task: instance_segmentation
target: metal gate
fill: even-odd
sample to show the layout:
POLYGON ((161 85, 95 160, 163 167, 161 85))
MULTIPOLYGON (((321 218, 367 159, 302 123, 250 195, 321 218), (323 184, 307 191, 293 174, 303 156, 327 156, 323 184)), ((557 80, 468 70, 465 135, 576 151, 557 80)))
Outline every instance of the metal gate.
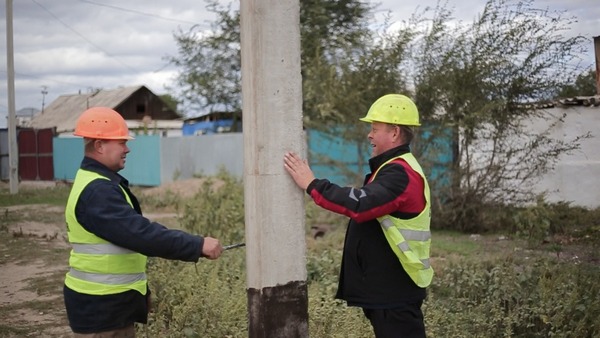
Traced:
POLYGON ((19 180, 54 180, 53 159, 53 138, 55 134, 54 129, 19 129, 17 132, 17 138, 19 158, 19 180))

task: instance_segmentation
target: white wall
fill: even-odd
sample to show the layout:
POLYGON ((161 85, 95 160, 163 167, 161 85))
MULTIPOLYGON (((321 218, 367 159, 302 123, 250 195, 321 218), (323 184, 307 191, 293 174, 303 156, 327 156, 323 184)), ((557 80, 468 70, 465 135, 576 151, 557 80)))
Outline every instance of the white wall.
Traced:
MULTIPOLYGON (((551 132, 554 139, 569 140, 589 132, 593 136, 582 141, 581 149, 569 155, 562 155, 554 170, 545 175, 535 187, 538 192, 548 191, 548 202, 570 201, 574 205, 592 208, 600 207, 600 107, 571 106, 573 107, 547 108, 548 113, 554 116, 566 115, 563 122, 556 125, 551 132)), ((547 123, 539 121, 531 124, 532 130, 543 130, 547 123)))

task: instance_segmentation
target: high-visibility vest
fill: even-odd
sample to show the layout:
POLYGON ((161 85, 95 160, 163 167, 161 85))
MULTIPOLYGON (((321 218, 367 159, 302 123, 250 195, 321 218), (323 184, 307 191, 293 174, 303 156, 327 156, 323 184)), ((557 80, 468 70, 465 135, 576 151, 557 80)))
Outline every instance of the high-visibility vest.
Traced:
POLYGON ((388 215, 377 218, 384 232, 386 238, 390 246, 398 258, 405 271, 418 286, 424 288, 430 285, 433 275, 433 270, 430 264, 430 256, 429 256, 431 240, 430 223, 431 218, 430 201, 430 191, 429 186, 422 169, 415 158, 411 153, 407 153, 400 156, 392 158, 379 167, 370 179, 372 181, 382 167, 391 162, 400 158, 407 162, 411 168, 417 172, 423 179, 424 183, 424 193, 426 201, 424 210, 416 217, 409 219, 401 219, 388 215))
MULTIPOLYGON (((75 208, 81 193, 90 182, 97 179, 109 179, 97 173, 80 169, 76 175, 66 207, 65 214, 68 229, 68 239, 72 246, 69 262, 70 268, 66 275, 65 285, 76 292, 94 295, 104 295, 120 293, 131 290, 136 290, 145 295, 147 291, 146 263, 148 258, 143 255, 122 247, 113 244, 85 230, 75 217, 75 208)), ((133 207, 131 200, 123 188, 121 187, 128 203, 133 207)))

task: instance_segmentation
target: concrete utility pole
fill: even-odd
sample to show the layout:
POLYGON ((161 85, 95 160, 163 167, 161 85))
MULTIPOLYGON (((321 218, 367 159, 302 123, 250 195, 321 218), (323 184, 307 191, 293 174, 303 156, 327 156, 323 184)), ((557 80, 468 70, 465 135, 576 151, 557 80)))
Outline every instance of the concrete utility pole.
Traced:
POLYGON ((6 8, 7 60, 8 104, 8 136, 9 150, 9 177, 10 193, 14 194, 18 193, 18 152, 16 130, 15 94, 14 83, 14 65, 13 28, 12 17, 13 11, 12 0, 6 0, 6 8))
POLYGON ((303 192, 299 190, 284 170, 282 157, 286 151, 294 151, 300 154, 305 154, 305 144, 302 125, 302 88, 300 62, 299 0, 246 0, 240 1, 244 153, 244 174, 247 271, 247 291, 249 311, 249 338, 308 337, 308 307, 306 277, 306 253, 303 192))

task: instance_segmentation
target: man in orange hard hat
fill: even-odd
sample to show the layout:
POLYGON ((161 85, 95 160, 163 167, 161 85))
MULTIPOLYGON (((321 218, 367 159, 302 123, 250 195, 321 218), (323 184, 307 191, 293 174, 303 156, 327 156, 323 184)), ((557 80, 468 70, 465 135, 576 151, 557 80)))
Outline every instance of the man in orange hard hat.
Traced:
POLYGON ((134 322, 146 323, 151 298, 146 276, 146 262, 148 256, 193 262, 197 262, 200 257, 216 259, 221 255, 223 248, 217 239, 192 235, 182 231, 169 229, 142 216, 140 205, 128 186, 128 181, 117 172, 125 167, 126 155, 130 152, 126 142, 132 139, 125 121, 119 113, 107 107, 94 107, 85 111, 78 119, 74 135, 84 137, 85 155, 75 178, 66 207, 65 213, 69 241, 72 246, 69 262, 70 268, 65 278, 64 299, 69 323, 76 337, 135 337, 134 322))
POLYGON ((362 188, 341 187, 323 179, 316 179, 307 162, 290 152, 284 156, 284 166, 297 185, 308 193, 319 207, 350 217, 345 239, 341 270, 336 298, 345 300, 350 306, 362 307, 365 316, 371 321, 376 338, 409 337, 426 337, 421 305, 426 296, 426 287, 430 285, 434 273, 429 263, 430 237, 430 193, 428 184, 422 169, 410 151, 410 143, 413 139, 414 127, 420 125, 417 107, 409 97, 397 94, 387 94, 374 102, 364 118, 359 120, 372 124, 368 139, 372 147, 372 155, 369 161, 371 173, 367 174, 362 188))

